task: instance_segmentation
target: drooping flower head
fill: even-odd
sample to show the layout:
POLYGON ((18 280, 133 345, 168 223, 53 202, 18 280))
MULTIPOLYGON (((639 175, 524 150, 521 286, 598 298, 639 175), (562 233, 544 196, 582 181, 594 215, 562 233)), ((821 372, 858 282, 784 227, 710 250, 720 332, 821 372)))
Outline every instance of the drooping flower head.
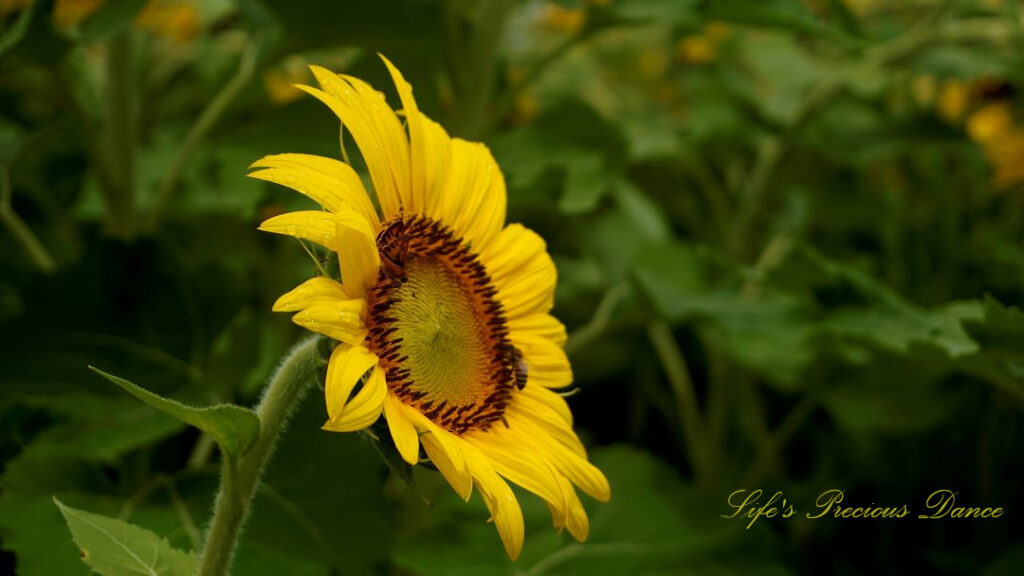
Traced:
POLYGON ((400 95, 403 113, 392 111, 382 94, 359 79, 312 67, 320 88, 300 87, 330 107, 351 135, 365 160, 375 196, 368 194, 355 170, 340 160, 301 154, 272 155, 255 162, 252 177, 288 186, 318 202, 324 209, 289 213, 266 220, 259 228, 316 242, 337 253, 342 278, 314 277, 280 298, 273 309, 295 313, 294 322, 337 341, 329 362, 325 390, 328 417, 325 430, 344 432, 367 428, 383 414, 398 452, 410 465, 420 463, 421 449, 460 496, 468 500, 474 487, 481 493, 509 556, 516 559, 523 543, 523 518, 508 480, 541 497, 549 507, 555 527, 566 528, 582 542, 590 526, 575 487, 603 502, 611 496, 605 475, 587 461, 586 451, 572 429, 572 414, 557 390, 571 384, 572 372, 564 351, 565 329, 551 314, 557 272, 541 237, 519 224, 505 225, 506 191, 502 173, 485 145, 450 137, 442 127, 419 112, 410 86, 392 64, 384 59, 400 95))

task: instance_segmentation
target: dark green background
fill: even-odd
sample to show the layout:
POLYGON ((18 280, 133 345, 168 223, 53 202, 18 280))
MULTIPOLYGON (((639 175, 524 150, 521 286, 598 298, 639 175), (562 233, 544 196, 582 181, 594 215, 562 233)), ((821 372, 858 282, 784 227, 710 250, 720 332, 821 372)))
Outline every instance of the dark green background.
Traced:
POLYGON ((415 87, 420 107, 455 134, 487 142, 502 167, 509 186, 509 216, 544 235, 560 271, 555 314, 566 324, 578 393, 570 399, 579 432, 613 485, 610 503, 591 503, 592 535, 583 547, 554 531, 539 499, 523 494, 528 536, 521 560, 510 564, 478 498, 463 505, 432 471, 417 469, 414 493, 361 436, 324 433, 322 397, 311 393, 276 454, 236 561, 236 574, 987 574, 1017 574, 1024 566, 1022 424, 1024 372, 1024 186, 994 186, 992 160, 965 129, 973 112, 995 102, 1016 106, 1024 80, 1024 16, 1017 2, 664 1, 563 2, 565 9, 586 11, 581 30, 565 29, 545 2, 421 1, 232 3, 198 1, 199 35, 180 45, 129 26, 143 2, 111 2, 72 32, 53 30, 49 2, 36 3, 23 31, 17 13, 6 15, 0 61, 0 162, 10 177, 10 208, 52 256, 54 267, 35 264, 8 228, 0 236, 0 571, 32 576, 88 573, 51 496, 84 510, 129 519, 188 550, 190 522, 203 529, 217 484, 216 456, 197 432, 142 405, 86 369, 88 363, 185 402, 253 404, 276 361, 303 332, 269 307, 275 298, 314 272, 299 243, 255 231, 262 217, 311 205, 289 190, 245 178, 248 164, 268 153, 307 152, 338 156, 338 124, 328 109, 306 96, 284 105, 269 100, 262 79, 293 54, 363 77, 398 102, 376 51, 395 61, 415 87), (255 67, 181 165, 159 212, 156 200, 193 122, 235 76, 244 51, 255 56, 255 67), (845 488, 849 505, 909 506, 911 514, 901 520, 801 519, 821 490, 845 488), (729 492, 753 488, 783 492, 799 513, 790 519, 725 520, 729 492), (927 495, 939 488, 956 490, 960 504, 1006 508, 1000 520, 916 520, 927 495), (694 36, 714 43, 714 57, 695 62, 677 44, 694 36), (946 114, 949 85, 965 94, 959 115, 946 114), (708 38, 707 22, 726 23, 722 37, 708 38))

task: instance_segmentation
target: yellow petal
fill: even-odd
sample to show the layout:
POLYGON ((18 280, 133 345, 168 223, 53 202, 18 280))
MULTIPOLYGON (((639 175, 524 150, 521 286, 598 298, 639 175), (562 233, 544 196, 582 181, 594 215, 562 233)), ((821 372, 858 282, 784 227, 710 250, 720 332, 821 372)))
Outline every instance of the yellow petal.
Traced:
POLYGON ((585 510, 574 489, 567 479, 561 477, 563 484, 563 489, 566 494, 568 513, 568 519, 566 525, 569 531, 577 541, 582 542, 586 540, 589 534, 589 520, 585 510))
POLYGON ((564 398, 555 392, 542 387, 528 385, 522 390, 516 393, 513 397, 513 406, 520 401, 524 400, 544 405, 558 414, 568 427, 573 427, 573 419, 572 414, 564 398))
POLYGON ((298 211, 283 214, 273 217, 263 222, 258 228, 264 231, 287 235, 315 242, 331 250, 337 250, 338 247, 334 217, 329 213, 322 211, 298 211))
POLYGON ((485 456, 498 474, 505 478, 542 498, 550 507, 557 526, 563 526, 567 520, 568 513, 565 496, 562 492, 558 473, 543 455, 532 449, 530 445, 515 442, 504 426, 495 425, 489 431, 483 432, 468 433, 462 436, 485 456))
POLYGON ((554 439, 544 435, 534 435, 530 436, 522 435, 525 442, 535 445, 545 453, 549 455, 552 463, 557 470, 585 493, 602 502, 609 500, 611 495, 610 487, 607 480, 601 471, 583 457, 564 446, 554 439))
POLYGON ((316 303, 303 309, 292 317, 293 321, 297 324, 313 331, 350 345, 360 345, 368 333, 363 320, 366 310, 366 301, 361 299, 353 299, 344 301, 316 303))
POLYGON ((376 359, 374 355, 374 366, 370 375, 366 380, 362 388, 344 406, 341 411, 333 417, 324 425, 324 429, 339 432, 348 432, 361 430, 373 424, 380 417, 387 394, 387 388, 383 370, 376 366, 376 359))
POLYGON ((425 168, 426 158, 425 138, 422 117, 418 110, 411 85, 406 81, 399 70, 384 55, 379 55, 387 67, 401 99, 404 114, 409 133, 410 151, 410 179, 406 210, 411 213, 418 213, 423 211, 425 206, 426 180, 425 168))
POLYGON ((447 194, 446 184, 451 162, 451 139, 445 130, 441 126, 419 112, 418 116, 424 139, 424 202, 422 210, 429 216, 435 217, 438 213, 437 206, 447 194))
POLYGON ((571 385, 573 378, 572 370, 567 356, 563 349, 550 340, 517 332, 511 332, 509 336, 511 341, 521 352, 527 368, 527 383, 543 386, 549 388, 561 388, 571 385))
POLYGON ((419 411, 403 404, 401 408, 403 413, 414 425, 419 430, 425 432, 420 438, 425 447, 429 436, 430 442, 436 444, 450 461, 453 471, 459 476, 457 480, 459 487, 454 486, 458 492, 467 482, 470 487, 463 490, 466 494, 465 498, 468 498, 468 492, 471 488, 471 479, 468 475, 468 471, 462 448, 466 445, 461 439, 427 418, 419 411))
POLYGON ((406 462, 412 465, 417 464, 419 459, 419 440, 417 432, 413 424, 403 413, 401 400, 394 395, 389 393, 385 399, 384 408, 385 415, 393 441, 399 453, 406 462))
POLYGON ((375 90, 363 81, 350 77, 337 75, 321 67, 313 66, 312 70, 322 88, 323 92, 307 87, 300 87, 325 103, 333 110, 352 135, 364 158, 385 220, 389 219, 396 214, 402 206, 409 182, 409 159, 408 140, 400 122, 394 112, 387 104, 382 93, 375 90))
POLYGON ((343 289, 341 284, 327 277, 319 276, 310 279, 278 298, 273 307, 274 312, 295 312, 313 305, 342 301, 350 299, 343 289))
POLYGON ((487 147, 482 144, 452 138, 450 142, 450 157, 445 188, 429 215, 452 228, 479 253, 499 234, 504 223, 507 198, 503 176, 487 147))
POLYGON ((379 224, 379 219, 360 178, 350 166, 338 160, 307 154, 280 154, 267 156, 254 163, 251 167, 261 169, 249 174, 250 177, 276 183, 293 189, 316 201, 327 211, 336 212, 342 206, 346 206, 360 214, 376 228, 379 224))
MULTIPOLYGON (((586 452, 578 437, 571 427, 555 409, 523 393, 516 393, 509 405, 506 414, 506 419, 511 426, 523 428, 530 433, 548 435, 575 453, 585 458, 586 452)), ((534 386, 527 386, 527 389, 539 389, 534 386)))
POLYGON ((517 499, 508 484, 497 474, 488 460, 473 446, 466 442, 465 456, 468 468, 490 512, 508 556, 514 561, 518 558, 522 548, 524 537, 524 527, 522 513, 517 499))
POLYGON ((523 316, 509 321, 508 324, 510 331, 523 333, 549 339, 556 345, 563 348, 567 339, 566 329, 562 323, 554 317, 549 314, 532 314, 527 316, 523 316))
POLYGON ((521 317, 539 313, 547 313, 553 305, 557 274, 553 261, 546 251, 546 244, 540 236, 519 224, 512 224, 505 228, 480 254, 482 260, 498 291, 498 299, 503 304, 507 318, 511 321, 521 317))
POLYGON ((365 297, 367 288, 376 282, 380 262, 375 237, 369 223, 355 211, 343 210, 334 215, 336 241, 343 285, 350 294, 359 297, 365 297))
POLYGON ((371 368, 377 365, 378 358, 363 346, 355 346, 342 343, 335 347, 329 360, 325 386, 325 396, 329 420, 333 421, 343 415, 353 388, 367 372, 371 368))
POLYGON ((446 480, 460 497, 467 501, 470 497, 472 492, 472 477, 466 467, 461 446, 464 442, 456 438, 446 438, 447 431, 436 429, 424 434, 420 439, 428 456, 446 480))

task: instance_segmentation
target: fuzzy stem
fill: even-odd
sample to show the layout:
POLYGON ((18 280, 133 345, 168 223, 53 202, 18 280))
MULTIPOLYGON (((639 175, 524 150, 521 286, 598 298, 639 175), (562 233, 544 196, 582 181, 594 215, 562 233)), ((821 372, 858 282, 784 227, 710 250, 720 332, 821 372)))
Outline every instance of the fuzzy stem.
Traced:
POLYGON ((214 514, 201 555, 198 576, 223 576, 227 574, 253 496, 259 486, 261 477, 278 438, 284 429, 291 413, 307 389, 322 361, 317 350, 319 338, 311 338, 294 347, 271 380, 257 409, 260 422, 259 437, 251 449, 239 459, 224 458, 222 465, 221 486, 216 500, 214 514))

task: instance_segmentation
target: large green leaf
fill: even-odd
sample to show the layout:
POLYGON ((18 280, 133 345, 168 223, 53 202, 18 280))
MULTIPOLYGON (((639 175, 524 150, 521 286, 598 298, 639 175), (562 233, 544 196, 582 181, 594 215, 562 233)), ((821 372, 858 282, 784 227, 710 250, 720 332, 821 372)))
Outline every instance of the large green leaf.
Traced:
POLYGON ((234 458, 239 457, 249 450, 259 435, 259 419, 253 411, 239 406, 225 404, 200 408, 185 405, 179 402, 158 396, 124 379, 107 373, 94 367, 90 367, 93 371, 114 383, 143 402, 180 420, 196 427, 212 436, 227 456, 234 458))
POLYGON ((34 458, 69 457, 113 463, 122 455, 131 451, 157 442, 182 430, 182 423, 149 407, 124 397, 113 397, 79 393, 58 395, 30 396, 19 400, 23 405, 42 408, 61 420, 38 434, 19 456, 34 458))
POLYGON ((53 499, 63 515, 81 552, 82 561, 102 576, 136 576, 140 574, 155 576, 190 576, 196 572, 197 562, 195 555, 178 550, 152 532, 120 520, 90 513, 63 505, 60 500, 53 499))

